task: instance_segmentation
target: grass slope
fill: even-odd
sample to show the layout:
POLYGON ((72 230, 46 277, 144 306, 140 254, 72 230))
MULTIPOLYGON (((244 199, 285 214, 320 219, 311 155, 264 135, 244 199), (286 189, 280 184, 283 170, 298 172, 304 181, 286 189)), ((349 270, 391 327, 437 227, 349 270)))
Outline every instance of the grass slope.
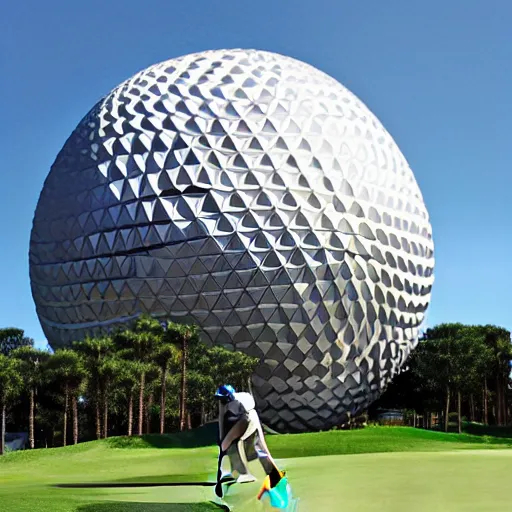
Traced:
POLYGON ((405 427, 374 427, 352 431, 334 431, 306 434, 271 436, 267 438, 270 450, 276 458, 303 457, 325 455, 416 451, 437 451, 500 448, 512 447, 512 438, 445 433, 405 427))
MULTIPOLYGON (((295 490, 301 498, 300 512, 308 510, 336 510, 339 503, 350 504, 353 510, 377 510, 374 503, 381 503, 378 510, 428 510, 420 505, 424 501, 432 507, 454 510, 457 503, 466 503, 462 487, 469 486, 471 499, 464 510, 506 510, 500 504, 507 494, 508 480, 504 478, 512 461, 512 450, 497 450, 512 447, 512 439, 439 433, 407 428, 370 428, 351 432, 336 431, 310 434, 272 436, 267 437, 271 451, 287 468, 295 490), (475 508, 480 501, 479 488, 488 499, 498 500, 489 508, 475 508), (455 502, 447 508, 451 496, 455 502), (402 502, 411 508, 399 508, 402 502)), ((217 452, 214 427, 210 426, 190 433, 129 438, 115 438, 56 449, 19 452, 0 457, 0 511, 6 512, 159 512, 174 510, 181 512, 220 510, 208 503, 213 493, 210 487, 163 487, 126 489, 64 489, 51 487, 55 484, 93 482, 197 482, 215 479, 217 452)), ((247 510, 255 510, 253 498, 259 485, 240 486, 242 492, 232 498, 242 504, 248 501, 252 504, 247 510)))

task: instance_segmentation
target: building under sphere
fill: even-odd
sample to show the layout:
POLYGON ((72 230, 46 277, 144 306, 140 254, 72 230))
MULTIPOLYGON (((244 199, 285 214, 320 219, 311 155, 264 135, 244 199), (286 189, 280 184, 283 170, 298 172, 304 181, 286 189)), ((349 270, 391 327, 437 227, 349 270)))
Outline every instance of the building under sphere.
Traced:
POLYGON ((145 311, 157 317, 200 324, 205 341, 259 357, 261 362, 252 381, 263 421, 279 431, 300 431, 330 428, 370 404, 395 374, 417 342, 417 331, 429 302, 433 278, 433 245, 428 215, 412 171, 390 135, 362 102, 333 78, 304 63, 277 54, 252 50, 217 50, 189 55, 151 66, 125 82, 99 101, 78 125, 58 155, 45 182, 35 213, 30 246, 30 277, 38 315, 51 347, 57 348, 129 321, 145 311))

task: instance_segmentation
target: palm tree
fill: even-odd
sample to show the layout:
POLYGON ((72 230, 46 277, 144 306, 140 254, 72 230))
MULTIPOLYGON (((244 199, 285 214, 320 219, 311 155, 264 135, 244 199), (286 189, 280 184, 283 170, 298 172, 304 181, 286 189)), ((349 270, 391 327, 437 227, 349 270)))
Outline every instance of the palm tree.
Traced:
POLYGON ((5 449, 6 415, 7 407, 11 401, 19 395, 22 389, 23 384, 21 372, 21 364, 19 360, 8 357, 0 353, 0 399, 1 421, 0 444, 0 455, 4 455, 5 449))
POLYGON ((512 346, 510 340, 510 332, 506 329, 487 324, 484 328, 486 335, 486 344, 491 348, 493 356, 490 368, 490 377, 494 378, 495 388, 495 408, 496 414, 495 420, 497 425, 506 425, 508 421, 506 399, 509 381, 509 372, 510 370, 509 363, 512 358, 512 346))
POLYGON ((83 379, 73 391, 71 395, 72 408, 73 416, 73 442, 75 445, 78 444, 79 432, 79 415, 78 406, 79 398, 84 396, 87 392, 87 376, 86 371, 84 366, 84 371, 85 373, 83 379))
POLYGON ((160 369, 155 364, 149 363, 147 364, 146 379, 146 383, 145 396, 146 400, 145 411, 145 423, 146 421, 145 431, 146 435, 151 433, 151 422, 155 392, 155 390, 158 386, 158 383, 160 375, 160 369))
MULTIPOLYGON (((86 376, 86 371, 84 367, 82 357, 75 351, 68 349, 57 350, 49 359, 47 363, 47 367, 51 376, 63 386, 64 400, 63 433, 63 446, 67 445, 67 421, 69 406, 69 399, 75 397, 79 389, 82 382, 86 376)), ((74 407, 74 414, 76 418, 77 408, 74 407)), ((77 421, 75 421, 75 426, 78 426, 77 421)))
POLYGON ((12 327, 0 329, 0 354, 7 356, 14 350, 21 347, 26 346, 33 346, 34 344, 33 339, 29 338, 24 335, 24 330, 12 327))
POLYGON ((160 370, 160 434, 164 434, 165 426, 166 392, 166 385, 169 366, 172 361, 177 361, 179 357, 179 351, 175 343, 175 340, 172 334, 172 331, 166 330, 163 336, 162 342, 155 349, 154 360, 160 370))
POLYGON ((11 357, 18 359, 21 363, 21 370, 25 388, 28 392, 29 396, 29 440, 30 448, 34 449, 35 443, 34 427, 35 409, 35 398, 37 387, 42 384, 43 374, 42 369, 44 364, 50 356, 48 352, 37 349, 30 346, 24 346, 10 352, 11 357))
POLYGON ((102 431, 104 439, 108 437, 108 428, 109 406, 110 397, 111 393, 111 389, 114 384, 119 378, 122 373, 122 362, 116 353, 112 353, 102 359, 99 366, 99 372, 103 393, 103 429, 102 431))
POLYGON ((191 344, 195 344, 199 342, 198 330, 197 326, 193 325, 181 324, 169 322, 167 326, 166 336, 166 340, 171 343, 180 348, 181 352, 181 373, 180 396, 180 408, 179 417, 180 431, 185 430, 187 418, 187 366, 189 354, 189 349, 191 344))
POLYGON ((120 372, 117 378, 116 385, 127 398, 128 403, 127 432, 127 436, 132 436, 133 430, 133 414, 134 396, 140 381, 140 376, 143 370, 141 367, 142 365, 136 361, 120 359, 120 372))
POLYGON ((115 341, 118 346, 121 350, 121 356, 141 363, 141 367, 139 386, 139 405, 138 434, 142 436, 143 430, 144 408, 144 396, 147 370, 147 366, 151 361, 155 347, 159 345, 163 335, 164 330, 159 321, 148 315, 141 315, 135 322, 132 330, 125 330, 116 334, 115 341))
POLYGON ((101 424, 101 405, 103 401, 103 410, 105 411, 105 399, 102 400, 102 394, 105 395, 105 384, 102 377, 102 367, 104 359, 109 357, 115 351, 115 346, 113 341, 110 337, 87 338, 74 344, 72 347, 84 356, 84 363, 87 369, 88 377, 91 390, 94 397, 95 410, 96 438, 100 440, 102 433, 106 431, 105 426, 101 424))
POLYGON ((182 338, 181 355, 182 355, 181 368, 181 392, 180 415, 181 415, 180 422, 180 429, 181 431, 185 430, 185 425, 187 421, 188 428, 191 428, 190 421, 190 415, 187 410, 187 367, 190 347, 195 345, 200 342, 198 325, 182 324, 180 329, 182 338))

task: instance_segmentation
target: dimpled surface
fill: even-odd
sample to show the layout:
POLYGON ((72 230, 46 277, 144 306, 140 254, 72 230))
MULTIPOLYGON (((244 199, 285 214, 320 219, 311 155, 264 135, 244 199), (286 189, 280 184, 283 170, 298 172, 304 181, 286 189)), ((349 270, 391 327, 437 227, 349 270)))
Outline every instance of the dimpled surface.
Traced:
POLYGON ((305 63, 276 54, 252 50, 219 50, 189 55, 151 66, 120 85, 96 105, 80 123, 59 154, 45 182, 35 214, 30 247, 30 268, 32 289, 40 322, 54 349, 128 321, 142 312, 201 325, 205 341, 259 357, 261 362, 252 380, 262 420, 279 431, 300 431, 330 428, 370 404, 395 374, 417 342, 418 330, 429 302, 433 278, 433 246, 428 215, 411 169, 390 135, 362 102, 335 80, 305 63))

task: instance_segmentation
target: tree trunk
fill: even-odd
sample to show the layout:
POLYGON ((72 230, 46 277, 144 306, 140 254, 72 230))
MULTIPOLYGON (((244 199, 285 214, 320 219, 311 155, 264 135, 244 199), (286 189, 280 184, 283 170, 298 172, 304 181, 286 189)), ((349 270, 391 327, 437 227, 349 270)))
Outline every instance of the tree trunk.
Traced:
POLYGON ((502 405, 503 401, 503 391, 502 376, 500 373, 497 378, 496 387, 497 387, 496 400, 497 412, 499 420, 499 426, 503 426, 504 423, 503 418, 503 409, 502 405))
POLYGON ((181 377, 181 389, 180 412, 180 431, 184 431, 186 424, 186 384, 187 386, 186 377, 187 368, 188 350, 188 340, 186 335, 183 339, 182 352, 181 377))
POLYGON ((485 424, 485 412, 486 408, 485 403, 486 405, 486 399, 485 395, 486 395, 485 385, 485 381, 484 379, 484 384, 482 388, 482 399, 481 412, 480 419, 483 424, 485 424))
POLYGON ((488 395, 487 382, 487 378, 485 378, 484 381, 484 386, 483 407, 483 415, 484 413, 483 423, 488 426, 488 395))
POLYGON ((444 430, 446 432, 448 432, 449 422, 449 415, 450 395, 450 389, 447 385, 446 392, 446 401, 445 414, 444 423, 445 421, 444 430))
POLYGON ((206 422, 206 416, 204 400, 201 404, 201 425, 204 425, 206 422))
POLYGON ((103 390, 103 439, 106 439, 108 436, 108 396, 107 392, 108 386, 108 382, 105 383, 105 387, 103 390))
POLYGON ((139 404, 139 410, 138 431, 138 435, 142 435, 143 431, 144 406, 143 400, 144 396, 145 384, 145 372, 142 372, 140 378, 139 404))
POLYGON ((473 394, 471 394, 470 397, 470 421, 473 422, 475 421, 475 406, 473 394))
POLYGON ((108 436, 108 398, 105 392, 104 397, 104 414, 103 437, 106 439, 108 436))
POLYGON ((416 428, 416 411, 414 411, 413 414, 413 427, 416 428))
POLYGON ((5 452, 5 444, 6 422, 6 405, 2 403, 1 408, 1 416, 2 414, 1 423, 0 445, 0 455, 3 455, 5 452))
POLYGON ((192 429, 191 422, 191 416, 190 412, 187 411, 187 426, 188 430, 191 430, 192 429))
POLYGON ((160 411, 160 434, 163 434, 165 429, 165 415, 166 393, 166 384, 167 368, 166 366, 162 368, 161 383, 161 388, 160 411))
POLYGON ((496 421, 498 426, 502 426, 502 408, 501 404, 502 402, 501 393, 502 389, 501 384, 501 378, 499 374, 496 377, 496 395, 495 399, 496 403, 495 402, 496 414, 496 421))
POLYGON ((63 429, 63 446, 67 446, 67 416, 68 410, 69 394, 68 385, 66 382, 65 389, 65 401, 64 408, 63 429))
POLYGON ((153 394, 152 392, 148 398, 148 401, 146 413, 146 433, 149 434, 151 433, 151 411, 153 403, 153 394))
POLYGON ((96 398, 96 405, 95 403, 96 412, 95 417, 96 415, 96 436, 98 440, 101 439, 101 427, 100 406, 100 398, 99 393, 97 393, 96 398))
POLYGON ((31 387, 30 392, 29 398, 30 402, 29 407, 29 439, 30 449, 34 449, 35 445, 34 422, 34 411, 35 407, 34 405, 35 401, 34 396, 35 398, 35 392, 33 387, 31 387))
POLYGON ((74 394, 72 398, 73 420, 73 441, 75 445, 78 444, 78 435, 79 431, 78 416, 78 403, 77 398, 74 394))
POLYGON ((506 374, 502 374, 502 391, 501 395, 502 401, 502 424, 506 427, 508 423, 507 412, 507 401, 508 383, 508 379, 506 374))
POLYGON ((133 393, 134 392, 130 391, 128 407, 128 436, 132 436, 133 428, 133 393))
POLYGON ((458 433, 461 434, 462 432, 462 425, 461 406, 461 393, 462 392, 458 391, 457 398, 457 403, 458 423, 458 433))

